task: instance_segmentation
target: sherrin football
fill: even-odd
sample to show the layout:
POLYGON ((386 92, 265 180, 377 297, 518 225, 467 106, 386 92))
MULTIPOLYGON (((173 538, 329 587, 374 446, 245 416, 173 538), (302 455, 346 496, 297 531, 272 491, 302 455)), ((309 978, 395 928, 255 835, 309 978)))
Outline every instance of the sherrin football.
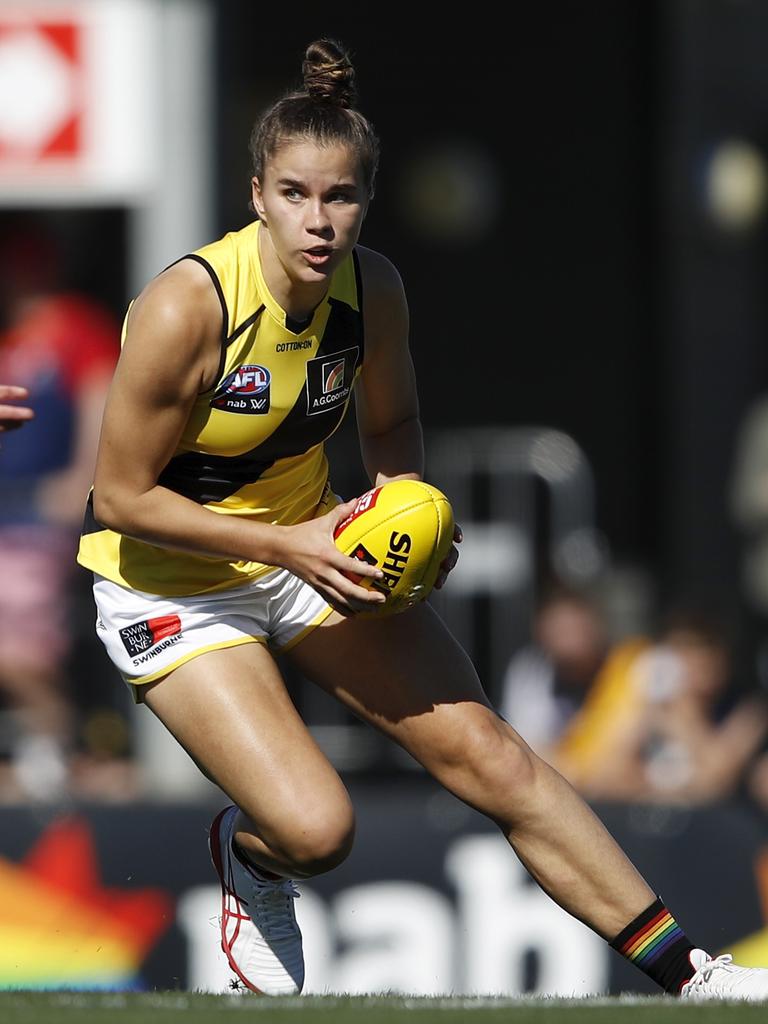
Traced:
POLYGON ((351 514, 338 525, 334 533, 335 543, 344 553, 381 568, 384 574, 382 579, 349 576, 362 586, 375 588, 386 594, 386 601, 369 612, 360 613, 366 617, 380 617, 399 613, 429 596, 438 576, 440 565, 450 551, 454 530, 453 510, 447 497, 437 488, 422 481, 407 479, 391 481, 367 491, 358 498, 351 514))

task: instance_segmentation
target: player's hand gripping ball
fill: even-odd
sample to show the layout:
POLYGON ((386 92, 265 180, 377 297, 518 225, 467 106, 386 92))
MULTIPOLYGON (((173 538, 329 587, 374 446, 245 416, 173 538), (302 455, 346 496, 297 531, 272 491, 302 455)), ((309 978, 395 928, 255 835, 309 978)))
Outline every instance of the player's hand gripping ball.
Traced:
POLYGON ((363 587, 374 587, 386 595, 387 600, 372 611, 360 614, 365 617, 381 617, 399 613, 429 596, 439 575, 441 564, 450 551, 454 535, 454 517, 450 502, 439 489, 422 481, 407 479, 392 481, 367 491, 358 498, 353 512, 337 526, 334 535, 336 545, 346 554, 379 567, 385 575, 380 579, 349 576, 363 587))

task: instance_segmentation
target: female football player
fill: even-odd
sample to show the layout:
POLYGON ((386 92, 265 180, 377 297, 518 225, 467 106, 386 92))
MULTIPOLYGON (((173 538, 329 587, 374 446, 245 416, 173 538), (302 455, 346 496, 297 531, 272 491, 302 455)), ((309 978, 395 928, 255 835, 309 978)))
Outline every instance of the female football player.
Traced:
MULTIPOLYGON (((470 660, 427 602, 388 618, 359 617, 385 597, 350 580, 345 572, 376 578, 381 570, 343 555, 332 542, 334 528, 354 507, 333 495, 324 447, 354 393, 362 458, 372 483, 423 476, 424 456, 417 393, 408 340, 408 310, 400 275, 387 257, 357 243, 375 185, 379 145, 370 123, 355 107, 354 72, 345 50, 333 40, 319 40, 305 50, 303 90, 282 96, 258 122, 251 137, 253 222, 178 260, 148 284, 127 310, 121 356, 105 412, 99 458, 78 560, 93 571, 98 633, 125 681, 232 801, 212 822, 209 848, 222 885, 221 942, 241 983, 258 993, 299 993, 304 974, 301 938, 293 913, 293 883, 338 866, 353 846, 354 816, 348 793, 290 701, 272 653, 288 651, 302 673, 404 748, 450 792, 497 823, 518 858, 546 893, 634 962, 668 992, 696 995, 768 996, 768 970, 745 970, 695 948, 586 803, 492 708, 470 660)), ((440 586, 458 558, 455 546, 443 564, 440 586)))

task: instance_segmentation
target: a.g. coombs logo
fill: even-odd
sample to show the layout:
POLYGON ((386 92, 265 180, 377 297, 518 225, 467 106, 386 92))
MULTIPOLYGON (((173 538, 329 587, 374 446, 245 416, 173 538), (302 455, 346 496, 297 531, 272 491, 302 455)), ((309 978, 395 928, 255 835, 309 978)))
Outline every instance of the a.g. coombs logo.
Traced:
POLYGON ((256 415, 269 413, 270 404, 270 390, 271 374, 267 368, 256 364, 247 364, 241 366, 226 376, 219 386, 210 402, 211 408, 242 414, 256 415))
POLYGON ((307 415, 315 415, 332 410, 345 403, 351 391, 359 348, 355 347, 343 351, 317 357, 306 362, 307 415))
POLYGON ((343 387, 344 381, 345 358, 322 363, 323 394, 326 395, 343 387))

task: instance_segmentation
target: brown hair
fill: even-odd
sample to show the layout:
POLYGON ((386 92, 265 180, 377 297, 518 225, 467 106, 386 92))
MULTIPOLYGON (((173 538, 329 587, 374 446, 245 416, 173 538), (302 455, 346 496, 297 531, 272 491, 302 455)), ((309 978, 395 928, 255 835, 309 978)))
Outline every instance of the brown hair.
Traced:
POLYGON ((365 188, 370 199, 374 193, 374 185, 379 156, 379 142, 371 123, 353 107, 356 101, 355 72, 346 50, 338 41, 322 39, 308 44, 302 66, 304 89, 286 94, 262 115, 253 127, 249 144, 253 175, 262 181, 265 164, 283 144, 296 139, 311 140, 323 146, 342 144, 347 146, 359 157, 365 188))

